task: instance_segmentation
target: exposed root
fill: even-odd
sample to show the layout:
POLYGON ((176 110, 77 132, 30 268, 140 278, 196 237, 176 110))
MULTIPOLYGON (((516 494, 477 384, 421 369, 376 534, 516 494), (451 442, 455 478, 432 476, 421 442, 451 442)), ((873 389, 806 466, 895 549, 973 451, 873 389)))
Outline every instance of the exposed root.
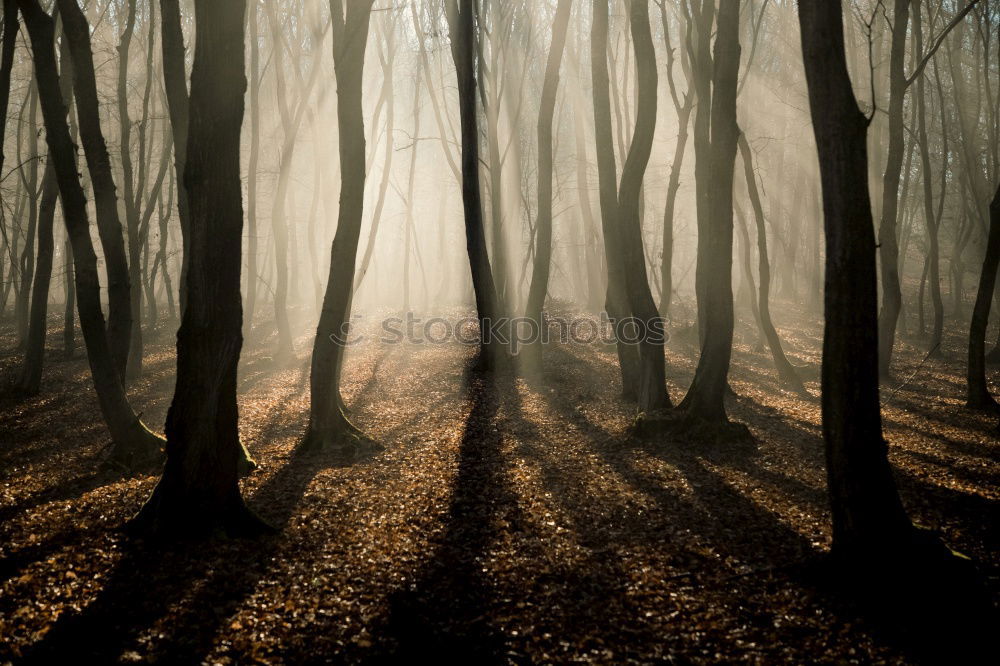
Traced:
POLYGON ((351 463, 368 457, 384 450, 383 446, 344 419, 340 426, 331 430, 321 432, 310 428, 302 442, 299 449, 302 453, 313 454, 329 454, 344 462, 351 463))

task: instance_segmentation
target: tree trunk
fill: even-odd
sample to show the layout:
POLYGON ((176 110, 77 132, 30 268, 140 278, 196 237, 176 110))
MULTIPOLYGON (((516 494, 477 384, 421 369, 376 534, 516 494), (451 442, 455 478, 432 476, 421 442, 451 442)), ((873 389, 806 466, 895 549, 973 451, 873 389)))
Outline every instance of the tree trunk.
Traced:
POLYGON ((107 335, 116 366, 121 377, 125 377, 133 316, 131 305, 129 269, 118 211, 118 203, 109 154, 100 124, 98 96, 90 42, 90 28, 76 0, 57 0, 73 64, 74 95, 76 99, 80 133, 93 188, 99 235, 104 252, 108 282, 109 317, 107 335))
MULTIPOLYGON (((626 290, 625 267, 619 223, 617 180, 617 170, 613 143, 608 64, 608 26, 609 0, 594 0, 591 34, 591 64, 593 83, 593 100, 595 123, 595 134, 599 187, 599 195, 608 279, 605 309, 610 321, 617 328, 632 316, 626 290)), ((616 345, 622 380, 622 392, 624 400, 633 401, 638 400, 639 370, 639 358, 636 346, 620 341, 616 345)))
POLYGON ((759 313, 759 324, 772 356, 780 379, 799 394, 805 394, 805 389, 801 379, 785 355, 777 332, 771 319, 769 303, 771 274, 764 214, 752 162, 752 157, 749 144, 744 135, 740 134, 738 142, 744 165, 744 172, 756 224, 758 252, 758 269, 759 281, 757 309, 759 313))
POLYGON ((181 230, 182 244, 179 298, 181 315, 186 308, 189 264, 189 237, 190 217, 188 193, 183 185, 188 145, 189 107, 185 63, 185 48, 178 0, 160 0, 162 53, 164 80, 167 104, 173 135, 176 181, 180 185, 177 189, 177 204, 181 230))
POLYGON ((190 263, 187 300, 177 337, 177 378, 174 396, 166 419, 167 459, 162 476, 151 496, 130 525, 137 530, 159 536, 183 537, 210 536, 221 530, 231 535, 254 535, 266 527, 244 504, 238 484, 241 455, 236 392, 238 363, 242 345, 241 258, 243 215, 240 170, 240 136, 244 113, 244 20, 245 0, 195 0, 196 33, 194 62, 191 76, 190 121, 184 183, 190 200, 190 263))
POLYGON ((967 374, 967 407, 974 409, 995 412, 1000 411, 1000 406, 989 392, 986 375, 985 352, 985 338, 988 326, 991 307, 994 295, 998 268, 1000 264, 1000 186, 989 205, 989 230, 986 250, 970 327, 967 374))
POLYGON ((878 385, 876 250, 868 185, 867 146, 867 120, 857 106, 844 55, 842 5, 824 0, 799 0, 799 17, 806 76, 822 181, 826 240, 825 321, 822 376, 822 409, 828 483, 833 519, 833 553, 863 562, 893 553, 904 544, 912 529, 897 492, 887 458, 887 447, 882 435, 878 385))
POLYGON ((702 342, 700 358, 692 384, 681 405, 690 420, 722 425, 728 421, 724 403, 731 357, 734 321, 732 283, 733 223, 733 189, 735 158, 739 133, 736 114, 736 102, 741 49, 739 41, 739 0, 722 0, 718 11, 717 32, 713 56, 714 68, 712 84, 711 132, 711 175, 713 184, 707 217, 699 231, 699 261, 702 277, 701 297, 704 328, 700 332, 702 342))
MULTIPOLYGON (((537 217, 535 228, 535 250, 534 263, 524 316, 533 322, 534 329, 540 333, 545 323, 541 317, 548 288, 552 254, 553 142, 553 123, 562 61, 573 0, 559 0, 552 29, 552 37, 543 82, 537 127, 538 152, 537 217)), ((541 352, 539 335, 530 347, 535 369, 540 371, 541 352)))
POLYGON ((636 390, 639 411, 649 413, 671 406, 665 383, 665 362, 664 353, 665 331, 649 287, 645 255, 643 249, 642 227, 640 213, 643 180, 651 152, 655 128, 657 104, 657 72, 646 0, 631 0, 629 7, 630 26, 635 55, 637 76, 637 93, 635 126, 631 144, 623 166, 618 196, 618 223, 623 256, 626 293, 638 342, 639 367, 636 390))
POLYGON ((475 67, 475 0, 449 0, 447 7, 451 47, 457 77, 460 109, 462 158, 462 188, 467 252, 469 259, 481 336, 478 364, 483 369, 492 369, 500 359, 500 344, 492 338, 490 329, 498 323, 501 315, 487 250, 482 218, 482 201, 479 174, 479 136, 476 104, 477 86, 475 67))
MULTIPOLYGON (((80 320, 99 403, 113 440, 112 460, 128 466, 158 456, 162 440, 145 427, 130 406, 105 333, 96 255, 91 240, 84 193, 76 167, 75 150, 66 120, 66 107, 62 101, 54 48, 54 20, 41 9, 37 0, 18 0, 30 37, 34 56, 35 73, 50 152, 59 186, 65 223, 72 242, 80 320)), ((74 67, 76 73, 85 68, 74 67)))
MULTIPOLYGON (((930 284, 930 291, 934 312, 934 319, 929 348, 932 355, 939 356, 943 333, 943 304, 940 281, 940 243, 939 239, 940 219, 935 213, 933 196, 930 151, 927 135, 926 117, 927 113, 924 76, 920 75, 916 80, 917 130, 920 149, 925 220, 928 238, 927 263, 927 279, 930 284)), ((913 16, 914 50, 918 53, 924 53, 922 23, 920 12, 916 11, 913 16)), ((947 137, 943 136, 943 150, 947 153, 947 137)), ((923 312, 922 289, 920 307, 923 312)))
POLYGON ((58 186, 55 179, 55 172, 50 161, 46 166, 42 182, 42 190, 37 231, 37 258, 32 287, 29 323, 22 366, 16 383, 18 391, 26 395, 34 395, 39 392, 43 368, 45 343, 47 331, 47 308, 52 269, 54 245, 53 236, 54 219, 58 193, 58 186))
POLYGON ((341 403, 339 386, 343 354, 348 338, 349 315, 363 210, 366 175, 365 149, 366 145, 362 104, 363 69, 373 0, 359 0, 347 3, 346 12, 342 0, 331 0, 334 63, 337 83, 337 104, 340 166, 342 179, 338 223, 331 250, 330 268, 311 359, 309 426, 301 447, 307 450, 330 449, 338 453, 353 456, 363 452, 370 442, 347 418, 341 403))

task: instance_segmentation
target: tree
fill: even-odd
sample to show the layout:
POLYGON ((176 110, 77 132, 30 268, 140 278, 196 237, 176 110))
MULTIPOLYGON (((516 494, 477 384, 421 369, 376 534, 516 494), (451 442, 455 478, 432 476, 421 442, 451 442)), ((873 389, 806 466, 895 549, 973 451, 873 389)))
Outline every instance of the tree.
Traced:
POLYGON ((462 157, 462 189, 467 251, 469 259, 481 336, 480 351, 477 363, 483 369, 493 368, 500 359, 500 345, 490 336, 490 328, 499 322, 500 309, 487 251, 482 219, 482 200, 479 176, 479 136, 476 106, 477 84, 475 69, 475 26, 476 0, 448 0, 447 11, 452 55, 456 69, 460 109, 462 157))
POLYGON ((671 406, 665 383, 664 326, 650 291, 644 251, 640 213, 643 180, 653 145, 657 107, 657 80, 655 50, 652 41, 647 0, 629 0, 629 17, 636 64, 637 86, 636 114, 634 133, 623 167, 618 192, 618 225, 624 264, 625 287, 635 335, 638 339, 639 365, 636 390, 639 411, 649 413, 671 406))
POLYGON ((241 254, 243 215, 240 171, 240 137, 244 114, 244 95, 247 85, 244 69, 244 0, 195 0, 196 37, 189 110, 188 146, 184 180, 190 206, 188 296, 177 337, 177 381, 166 424, 167 461, 155 490, 130 525, 136 530, 160 536, 203 536, 222 532, 238 536, 258 534, 267 527, 245 506, 238 485, 241 454, 236 393, 237 369, 242 345, 241 254))
POLYGON ((697 268, 702 277, 699 297, 701 353, 693 382, 680 406, 687 418, 696 421, 719 424, 727 422, 724 398, 728 383, 734 325, 732 282, 733 222, 733 189, 735 158, 740 130, 737 123, 736 106, 741 48, 739 41, 739 0, 721 0, 717 20, 717 33, 714 50, 714 71, 712 79, 710 159, 712 181, 711 196, 698 201, 699 209, 703 204, 708 206, 704 222, 699 224, 697 268))
MULTIPOLYGON (((98 228, 107 268, 109 303, 108 332, 109 343, 120 375, 125 378, 133 323, 131 294, 132 288, 118 208, 117 194, 108 151, 101 127, 99 113, 99 102, 90 41, 90 28, 76 0, 57 0, 73 62, 74 94, 76 98, 81 137, 93 187, 98 228)), ((140 289, 138 282, 134 288, 140 289)))
MULTIPOLYGON (((608 26, 609 0, 594 0, 591 30, 591 60, 599 197, 608 279, 605 309, 610 320, 618 328, 632 316, 626 288, 624 256, 619 225, 617 171, 612 133, 608 64, 608 26)), ((622 379, 623 398, 633 401, 638 399, 637 389, 639 382, 639 359, 636 347, 619 341, 616 347, 622 379)))
POLYGON ((189 129, 189 106, 185 62, 185 48, 181 23, 179 0, 160 0, 161 14, 161 37, 164 80, 168 111, 173 135, 176 181, 180 185, 177 189, 177 204, 180 221, 182 241, 180 284, 180 309, 182 314, 186 306, 189 263, 188 243, 190 220, 188 193, 183 185, 188 144, 187 137, 189 129))
POLYGON ((986 376, 985 339, 1000 260, 1000 186, 989 205, 989 226, 986 250, 982 266, 977 294, 970 327, 968 353, 967 376, 967 407, 974 409, 1000 413, 1000 405, 989 392, 986 376))
POLYGON ((331 0, 334 66, 337 83, 337 108, 339 135, 339 154, 342 180, 340 206, 337 229, 331 248, 331 262, 311 360, 310 386, 311 390, 309 424, 302 446, 307 450, 328 449, 351 456, 361 453, 372 444, 348 419, 340 399, 340 372, 347 340, 357 252, 362 220, 366 177, 364 120, 362 106, 363 65, 368 38, 373 0, 357 0, 345 3, 341 0, 331 0))
POLYGON ((875 241, 868 185, 867 120, 858 107, 846 65, 841 4, 824 0, 799 0, 799 19, 808 93, 821 174, 826 247, 825 316, 822 375, 822 415, 828 483, 833 519, 833 550, 838 555, 862 561, 876 557, 888 558, 910 540, 912 527, 899 498, 887 458, 887 446, 882 434, 879 394, 875 241))
MULTIPOLYGON (((552 29, 552 39, 546 65, 537 127, 538 159, 537 218, 535 228, 535 258, 524 316, 532 321, 538 332, 545 324, 542 319, 542 311, 548 288, 552 254, 552 194, 553 154, 552 127, 559 84, 559 76, 573 0, 559 0, 552 29)), ((540 354, 540 347, 534 344, 531 348, 540 354)))
POLYGON ((101 292, 96 255, 91 239, 85 197, 76 166, 76 153, 66 119, 66 107, 63 103, 54 49, 54 20, 40 8, 38 0, 17 0, 31 40, 36 79, 49 149, 59 188, 66 227, 72 243, 76 292, 80 321, 99 404, 112 437, 113 447, 112 460, 128 467, 159 455, 162 440, 147 429, 134 412, 126 396, 121 376, 110 347, 101 306, 101 292))

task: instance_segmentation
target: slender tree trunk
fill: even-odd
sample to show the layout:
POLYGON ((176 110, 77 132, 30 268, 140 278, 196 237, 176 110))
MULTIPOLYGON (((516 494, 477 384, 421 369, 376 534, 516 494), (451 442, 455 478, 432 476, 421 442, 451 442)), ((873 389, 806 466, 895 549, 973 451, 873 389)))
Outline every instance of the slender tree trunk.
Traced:
POLYGON ((490 369, 500 360, 500 346, 491 336, 491 326, 498 324, 501 313, 487 250, 482 218, 482 201, 479 174, 479 137, 476 105, 477 87, 475 68, 475 0, 448 0, 447 8, 451 40, 451 48, 457 76, 460 108, 462 159, 462 185, 466 240, 481 336, 479 364, 482 369, 490 369))
POLYGON ((266 527, 244 504, 238 484, 241 455, 236 394, 237 368, 242 345, 241 256, 243 217, 240 171, 240 137, 244 113, 244 20, 245 0, 195 0, 196 33, 194 62, 191 76, 190 123, 184 183, 190 202, 190 263, 187 301, 177 338, 177 381, 166 424, 167 459, 162 476, 153 493, 131 524, 135 530, 169 537, 211 536, 220 530, 233 535, 254 535, 266 527))
POLYGON ((249 0, 251 9, 249 13, 250 41, 249 93, 250 109, 250 143, 247 182, 247 224, 248 228, 246 293, 244 321, 244 338, 251 342, 257 299, 258 281, 258 268, 257 181, 259 170, 260 148, 260 72, 259 35, 259 0, 249 0))
MULTIPOLYGON (((930 353, 939 356, 943 333, 943 304, 940 281, 940 247, 939 234, 940 220, 934 210, 930 148, 927 136, 926 117, 927 113, 924 76, 920 75, 916 81, 917 129, 921 160, 925 222, 928 238, 927 263, 927 279, 930 283, 931 298, 934 310, 934 320, 931 338, 929 343, 930 353)), ((922 20, 918 9, 913 16, 914 49, 918 53, 924 53, 922 20)), ((923 290, 921 290, 920 308, 923 313, 923 290)), ((947 151, 947 139, 944 137, 944 150, 947 151)), ((921 321, 921 331, 923 331, 923 321, 921 321)))
POLYGON ((29 323, 22 366, 17 381, 17 389, 27 395, 36 395, 40 388, 44 358, 45 343, 47 331, 47 308, 52 269, 54 245, 53 236, 54 217, 58 195, 58 186, 55 179, 55 172, 50 161, 46 166, 42 182, 42 191, 37 232, 37 258, 32 287, 29 323))
POLYGON ((29 322, 29 300, 34 272, 35 237, 37 232, 39 195, 38 178, 38 165, 40 158, 38 147, 37 116, 38 97, 33 87, 29 91, 27 133, 27 140, 29 156, 27 162, 27 175, 25 176, 23 167, 18 169, 27 194, 28 221, 24 236, 24 245, 17 259, 20 277, 15 300, 15 314, 18 348, 23 349, 27 342, 29 322))
POLYGON ((176 181, 180 185, 177 189, 177 207, 180 221, 182 244, 179 299, 182 316, 187 303, 187 275, 190 263, 188 251, 190 219, 188 193, 183 185, 188 145, 187 139, 189 120, 188 97, 185 62, 185 48, 180 13, 179 0, 160 0, 161 16, 161 32, 163 71, 167 104, 173 135, 176 181))
POLYGON ((998 268, 1000 264, 1000 186, 989 205, 990 221, 986 251, 982 266, 977 294, 970 327, 967 374, 967 407, 974 409, 995 412, 1000 411, 1000 406, 989 392, 986 375, 985 352, 985 338, 988 326, 991 307, 994 295, 998 268))
MULTIPOLYGON (((112 459, 124 465, 131 465, 158 455, 162 441, 145 427, 130 406, 105 333, 96 255, 91 240, 84 193, 76 167, 75 150, 66 120, 66 108, 62 101, 54 47, 54 20, 41 9, 37 0, 18 0, 31 39, 36 78, 50 153, 59 186, 65 223, 72 242, 80 320, 99 403, 113 440, 112 459)), ((76 78, 74 88, 79 96, 80 79, 76 78)), ((85 69, 76 65, 75 72, 85 69)))
POLYGON ((99 235, 104 252, 108 284, 109 317, 107 334, 117 370, 124 380, 133 319, 131 305, 131 289, 129 269, 118 211, 117 195, 110 159, 100 123, 98 96, 90 42, 90 28, 76 0, 57 0, 73 63, 73 86, 82 141, 94 193, 99 235))
POLYGON ((713 57, 714 65, 711 117, 711 172, 713 184, 705 226, 705 237, 699 232, 699 263, 705 262, 702 268, 702 292, 704 329, 700 331, 702 340, 701 353, 693 382, 681 406, 690 420, 718 424, 727 422, 724 400, 728 382, 734 323, 732 282, 733 224, 733 189, 735 158, 739 134, 736 113, 736 97, 741 49, 739 41, 739 0, 721 0, 717 20, 717 33, 713 57))
MULTIPOLYGON (((608 277, 608 282, 605 309, 611 322, 617 329, 632 316, 626 290, 625 265, 619 222, 619 207, 617 185, 617 171, 613 141, 608 68, 608 42, 609 0, 594 0, 591 33, 591 64, 593 83, 593 98, 600 206, 608 277)), ((616 346, 622 380, 623 398, 630 401, 638 400, 639 360, 637 348, 620 340, 616 346)))
POLYGON ((822 179, 826 243, 825 323, 822 378, 822 406, 828 482, 833 519, 833 552, 864 563, 895 552, 908 540, 912 527, 903 508, 893 480, 882 435, 878 382, 877 298, 875 245, 868 185, 867 146, 867 120, 857 106, 844 55, 842 5, 824 0, 799 0, 799 18, 807 84, 822 179))
POLYGON ((74 278, 74 264, 71 239, 68 232, 64 244, 64 291, 66 295, 64 307, 63 344, 64 358, 70 358, 74 357, 76 350, 75 321, 76 295, 76 284, 74 278))
POLYGON ((657 72, 646 0, 632 0, 629 5, 630 27, 635 54, 637 77, 636 119, 632 141, 623 166, 618 196, 618 225, 623 254, 625 284, 629 306, 638 342, 639 367, 636 391, 639 410, 645 414, 671 406, 665 383, 665 360, 664 353, 665 331, 649 286, 643 242, 640 212, 643 180, 651 152, 655 129, 657 102, 657 72))
POLYGON ((801 394, 805 393, 804 385, 783 351, 780 339, 771 319, 769 303, 771 274, 766 231, 763 209, 753 167, 749 143, 744 135, 740 134, 738 142, 744 165, 744 173, 756 224, 758 253, 758 270, 759 280, 757 309, 759 313, 759 321, 763 335, 766 340, 780 378, 793 390, 801 394))
POLYGON ((342 178, 338 224, 331 250, 331 262, 311 360, 309 425, 302 447, 308 450, 330 449, 351 456, 361 453, 371 443, 347 418, 341 402, 339 385, 343 352, 349 338, 349 318, 358 245, 362 223, 366 172, 366 145, 362 104, 363 69, 373 0, 358 0, 346 3, 346 11, 342 0, 331 0, 334 63, 337 82, 337 104, 340 166, 342 178))
MULTIPOLYGON (((524 316, 532 322, 539 333, 545 324, 541 317, 548 288, 552 257, 553 139, 553 123, 560 78, 560 72, 573 0, 559 0, 552 29, 552 39, 545 70, 537 127, 538 154, 537 217, 535 228, 535 258, 524 316)), ((540 339, 530 347, 536 364, 541 362, 540 339)))
POLYGON ((0 172, 4 164, 4 146, 6 134, 6 125, 10 91, 12 70, 13 68, 17 36, 19 28, 17 4, 16 0, 3 0, 3 8, 4 12, 2 46, 0 46, 0 172))

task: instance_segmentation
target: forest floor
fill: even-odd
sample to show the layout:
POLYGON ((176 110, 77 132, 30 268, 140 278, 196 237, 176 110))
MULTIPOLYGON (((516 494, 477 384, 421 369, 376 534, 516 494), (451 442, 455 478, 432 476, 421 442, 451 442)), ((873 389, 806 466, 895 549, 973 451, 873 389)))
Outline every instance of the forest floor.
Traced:
MULTIPOLYGON (((893 638, 814 577, 812 565, 830 543, 818 391, 821 326, 816 317, 786 307, 778 317, 787 352, 801 368, 813 398, 803 399, 778 384, 770 358, 744 325, 738 331, 731 376, 730 415, 753 433, 754 443, 638 442, 627 437, 635 408, 619 400, 616 358, 610 346, 567 344, 545 346, 544 381, 534 383, 502 373, 494 380, 467 371, 471 349, 460 345, 363 344, 351 350, 343 389, 355 422, 386 448, 354 464, 294 454, 307 417, 310 337, 303 328, 293 363, 275 364, 269 338, 246 347, 239 377, 242 438, 261 467, 241 483, 249 505, 280 531, 263 539, 168 545, 132 540, 119 529, 151 492, 158 470, 128 475, 101 464, 106 437, 84 357, 63 360, 54 318, 42 393, 28 400, 0 399, 0 661, 57 663, 67 655, 73 662, 282 663, 309 661, 385 661, 404 656, 479 657, 475 662, 860 662, 909 662, 920 656, 893 638)), ((973 558, 994 601, 1000 598, 1000 450, 996 421, 962 409, 964 341, 959 331, 947 335, 943 358, 926 360, 919 340, 899 343, 895 385, 883 391, 885 428, 894 470, 906 507, 915 521, 939 531, 950 546, 973 558)), ((173 389, 173 335, 165 330, 148 342, 143 376, 129 390, 146 423, 161 429, 173 389)), ((668 345, 668 378, 675 401, 691 379, 696 358, 695 342, 678 333, 668 345)), ((12 372, 18 361, 10 325, 0 329, 0 375, 12 372)))

